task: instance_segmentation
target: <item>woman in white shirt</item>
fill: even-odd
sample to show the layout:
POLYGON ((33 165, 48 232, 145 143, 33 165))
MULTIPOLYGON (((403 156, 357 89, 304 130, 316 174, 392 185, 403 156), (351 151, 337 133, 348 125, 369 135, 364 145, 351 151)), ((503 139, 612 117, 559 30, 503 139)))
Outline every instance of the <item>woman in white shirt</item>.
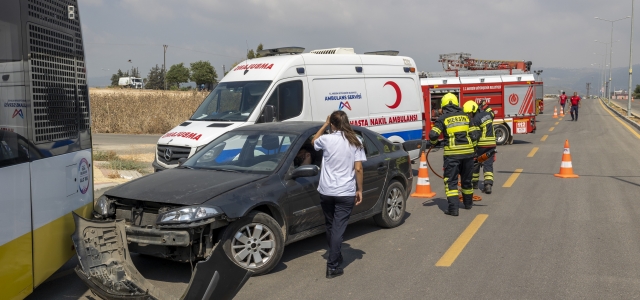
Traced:
POLYGON ((344 272, 340 265, 342 261, 341 246, 345 230, 354 205, 360 204, 362 200, 362 192, 363 174, 362 161, 366 161, 363 144, 351 127, 346 113, 342 111, 334 111, 327 119, 325 123, 314 136, 313 143, 315 150, 323 152, 321 176, 318 189, 321 199, 321 204, 325 218, 326 231, 329 248, 327 260, 326 278, 341 276, 344 272), (331 134, 322 135, 330 125, 331 134))

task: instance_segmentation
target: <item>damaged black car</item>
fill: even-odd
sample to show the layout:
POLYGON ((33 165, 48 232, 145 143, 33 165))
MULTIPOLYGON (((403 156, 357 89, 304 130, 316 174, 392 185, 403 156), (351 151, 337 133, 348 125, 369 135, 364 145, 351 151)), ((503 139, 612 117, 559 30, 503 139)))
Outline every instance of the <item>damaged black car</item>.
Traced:
MULTIPOLYGON (((157 172, 111 189, 95 202, 95 219, 107 221, 120 220, 129 251, 184 262, 206 261, 214 251, 224 252, 233 264, 256 275, 267 273, 277 265, 287 244, 324 232, 324 219, 317 190, 322 166, 322 152, 311 147, 311 140, 321 124, 317 122, 283 122, 246 126, 227 132, 204 147, 176 168, 157 172)), ((364 142, 367 160, 364 164, 363 202, 354 208, 350 223, 372 217, 381 227, 390 228, 400 225, 403 221, 408 196, 412 188, 413 178, 410 158, 406 148, 414 149, 419 143, 394 144, 382 136, 365 128, 353 127, 364 142)))

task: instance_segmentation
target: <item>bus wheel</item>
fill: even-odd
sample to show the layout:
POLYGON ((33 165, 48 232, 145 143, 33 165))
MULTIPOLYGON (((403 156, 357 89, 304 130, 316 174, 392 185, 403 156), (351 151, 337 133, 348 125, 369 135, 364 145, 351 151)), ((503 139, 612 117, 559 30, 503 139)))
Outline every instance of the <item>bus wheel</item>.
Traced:
POLYGON ((508 128, 503 124, 495 124, 494 127, 494 132, 496 139, 496 144, 499 145, 505 145, 509 139, 510 134, 508 128))

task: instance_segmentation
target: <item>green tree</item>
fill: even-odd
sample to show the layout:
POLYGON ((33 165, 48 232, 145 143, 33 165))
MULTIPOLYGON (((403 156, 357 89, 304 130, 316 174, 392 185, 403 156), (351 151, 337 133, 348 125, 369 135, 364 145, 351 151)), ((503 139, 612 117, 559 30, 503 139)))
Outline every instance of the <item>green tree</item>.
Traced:
POLYGON ((115 74, 112 75, 111 80, 111 86, 116 87, 114 86, 118 86, 120 76, 121 77, 125 77, 123 72, 119 69, 118 70, 115 74))
POLYGON ((636 86, 633 92, 633 97, 636 98, 640 95, 640 85, 636 85, 636 86))
POLYGON ((261 42, 257 47, 255 53, 256 53, 256 57, 260 57, 262 56, 258 53, 262 50, 263 50, 263 45, 261 42))
POLYGON ((178 88, 180 88, 180 83, 185 83, 189 81, 190 77, 190 70, 186 67, 185 67, 183 63, 179 63, 171 66, 166 75, 168 84, 170 85, 174 85, 178 88))
POLYGON ((151 89, 164 89, 164 80, 165 76, 164 71, 162 67, 159 67, 156 63, 156 66, 151 69, 148 75, 146 84, 146 88, 151 89))
POLYGON ((203 84, 208 85, 212 85, 217 82, 217 74, 214 68, 209 61, 198 61, 190 64, 191 70, 191 80, 196 83, 197 87, 203 84))

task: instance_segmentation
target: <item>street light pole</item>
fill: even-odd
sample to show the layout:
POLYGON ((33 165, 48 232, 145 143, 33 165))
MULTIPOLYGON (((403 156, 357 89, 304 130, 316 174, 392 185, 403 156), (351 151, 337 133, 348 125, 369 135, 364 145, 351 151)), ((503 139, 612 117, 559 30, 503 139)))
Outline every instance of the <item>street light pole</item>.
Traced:
POLYGON ((163 73, 164 87, 165 92, 167 89, 166 71, 166 53, 168 45, 163 45, 164 51, 163 69, 163 73))
POLYGON ((634 20, 633 16, 634 16, 633 12, 634 0, 632 0, 632 4, 631 25, 630 46, 629 70, 629 78, 628 99, 627 116, 631 118, 631 108, 632 94, 633 96, 632 89, 632 55, 633 47, 632 49, 633 41, 633 20, 634 20))
POLYGON ((607 45, 609 45, 609 43, 603 42, 596 40, 594 41, 605 45, 605 50, 604 54, 602 54, 604 59, 602 73, 602 87, 605 88, 602 92, 603 97, 606 97, 607 91, 606 87, 608 86, 606 83, 606 67, 608 66, 606 63, 607 54, 606 56, 607 50, 607 45))
POLYGON ((610 103, 610 90, 612 78, 612 58, 613 38, 613 23, 629 18, 631 17, 627 15, 627 17, 615 20, 610 20, 597 17, 595 17, 596 19, 609 22, 611 23, 611 30, 610 45, 611 43, 610 50, 610 54, 609 73, 608 88, 607 97, 609 100, 609 105, 610 103))

